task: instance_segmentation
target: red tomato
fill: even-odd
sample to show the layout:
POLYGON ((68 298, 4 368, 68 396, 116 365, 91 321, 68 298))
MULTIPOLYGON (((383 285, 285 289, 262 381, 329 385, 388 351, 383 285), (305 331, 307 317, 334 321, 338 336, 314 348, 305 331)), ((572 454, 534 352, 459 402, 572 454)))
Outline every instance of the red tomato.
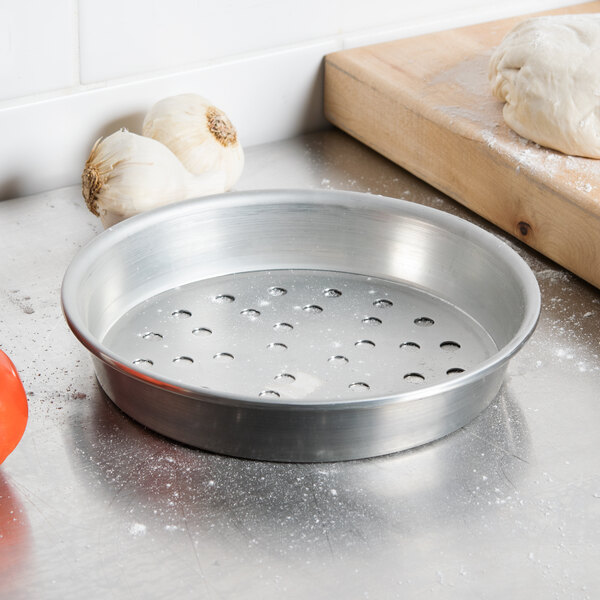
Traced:
POLYGON ((6 354, 0 350, 0 465, 16 447, 25 431, 28 417, 28 408, 26 395, 22 384, 15 367, 6 354))
POLYGON ((27 514, 25 505, 4 473, 0 473, 0 598, 19 598, 23 581, 27 574, 32 562, 33 542, 31 527, 27 514))

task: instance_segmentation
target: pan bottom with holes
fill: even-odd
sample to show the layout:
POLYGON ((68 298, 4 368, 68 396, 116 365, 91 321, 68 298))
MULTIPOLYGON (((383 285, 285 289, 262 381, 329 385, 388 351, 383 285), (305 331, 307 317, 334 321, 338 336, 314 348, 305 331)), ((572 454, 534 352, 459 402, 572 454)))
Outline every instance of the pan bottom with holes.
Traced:
POLYGON ((479 364, 494 354, 497 348, 491 336, 473 319, 456 307, 426 292, 401 283, 367 276, 327 271, 278 270, 242 273, 199 281, 164 292, 143 302, 126 313, 111 328, 102 342, 120 356, 152 375, 204 387, 219 393, 323 402, 335 400, 384 396, 442 382, 479 364))
POLYGON ((78 255, 66 273, 61 296, 65 315, 74 333, 91 352, 98 380, 112 400, 130 416, 160 433, 190 445, 235 456, 282 461, 331 461, 376 456, 426 443, 454 431, 479 414, 497 394, 507 363, 533 331, 539 312, 539 292, 533 274, 512 250, 488 233, 442 212, 401 201, 343 192, 274 191, 231 194, 174 205, 136 217, 104 232, 78 255))

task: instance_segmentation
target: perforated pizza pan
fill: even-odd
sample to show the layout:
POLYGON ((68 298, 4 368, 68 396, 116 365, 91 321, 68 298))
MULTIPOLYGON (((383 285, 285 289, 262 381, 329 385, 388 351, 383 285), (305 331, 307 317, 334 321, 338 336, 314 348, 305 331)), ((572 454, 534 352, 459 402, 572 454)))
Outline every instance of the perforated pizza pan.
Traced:
POLYGON ((227 194, 173 205, 133 218, 102 233, 78 254, 65 275, 62 291, 63 311, 73 332, 91 352, 98 380, 113 402, 137 421, 171 438, 203 449, 242 457, 284 461, 332 461, 380 455, 426 443, 460 428, 483 410, 498 392, 508 360, 521 348, 536 326, 541 301, 535 277, 519 256, 496 237, 463 220, 434 209, 398 200, 347 192, 265 191, 227 194))

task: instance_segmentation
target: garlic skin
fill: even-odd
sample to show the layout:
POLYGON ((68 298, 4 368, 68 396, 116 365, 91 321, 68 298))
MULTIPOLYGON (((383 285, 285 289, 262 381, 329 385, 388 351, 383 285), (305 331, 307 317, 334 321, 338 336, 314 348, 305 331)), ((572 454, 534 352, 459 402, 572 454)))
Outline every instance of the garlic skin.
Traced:
POLYGON ((100 218, 105 228, 133 215, 170 203, 195 197, 225 192, 225 178, 223 173, 213 171, 197 176, 192 175, 166 146, 150 138, 138 135, 122 129, 105 138, 98 139, 94 145, 85 165, 82 175, 82 194, 90 211, 100 218))
POLYGON ((244 153, 235 129, 225 113, 197 94, 182 94, 163 99, 155 104, 146 115, 143 125, 143 135, 161 142, 171 150, 191 173, 200 174, 207 171, 222 170, 225 174, 225 190, 230 189, 240 177, 244 164, 244 153))

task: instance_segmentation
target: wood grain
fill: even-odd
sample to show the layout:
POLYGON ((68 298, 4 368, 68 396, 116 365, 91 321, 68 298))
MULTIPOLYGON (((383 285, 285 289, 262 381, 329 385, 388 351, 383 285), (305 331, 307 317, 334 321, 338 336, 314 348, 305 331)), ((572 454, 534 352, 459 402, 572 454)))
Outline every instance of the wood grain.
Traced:
MULTIPOLYGON (((542 147, 518 136, 504 123, 501 103, 492 96, 487 77, 489 58, 506 33, 525 16, 342 51, 328 55, 325 62, 325 115, 335 125, 594 285, 600 288, 600 161, 570 156, 542 147)), ((600 1, 583 4, 537 14, 555 14, 600 12, 600 1)))

